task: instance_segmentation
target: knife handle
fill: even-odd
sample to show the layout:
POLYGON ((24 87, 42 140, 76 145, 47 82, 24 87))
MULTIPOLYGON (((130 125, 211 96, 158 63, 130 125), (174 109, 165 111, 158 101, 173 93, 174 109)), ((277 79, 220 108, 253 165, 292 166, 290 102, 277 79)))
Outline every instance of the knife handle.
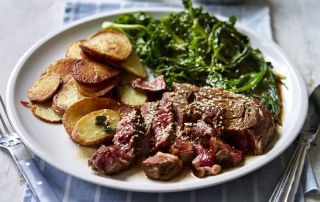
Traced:
POLYGON ((29 153, 28 152, 23 144, 19 144, 9 148, 10 153, 13 157, 18 167, 28 184, 31 190, 37 199, 42 202, 56 202, 60 201, 47 180, 43 175, 40 170, 35 164, 30 155, 25 155, 29 153))
POLYGON ((300 181, 301 176, 307 152, 310 146, 310 143, 309 138, 310 134, 301 134, 299 140, 298 145, 295 150, 285 170, 282 174, 278 182, 276 187, 269 200, 269 202, 289 202, 294 201, 300 181))

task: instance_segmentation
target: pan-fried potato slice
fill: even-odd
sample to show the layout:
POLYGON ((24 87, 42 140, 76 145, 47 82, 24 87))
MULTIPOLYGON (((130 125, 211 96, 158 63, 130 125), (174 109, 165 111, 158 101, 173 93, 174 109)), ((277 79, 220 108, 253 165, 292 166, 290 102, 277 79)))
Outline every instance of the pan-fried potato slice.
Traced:
POLYGON ((81 99, 85 98, 85 96, 81 94, 78 90, 76 83, 76 82, 72 76, 70 74, 66 79, 62 86, 62 87, 58 93, 54 95, 53 100, 52 106, 55 111, 59 114, 63 115, 63 114, 67 108, 68 107, 81 99))
POLYGON ((78 121, 73 130, 71 136, 75 142, 83 146, 96 146, 98 145, 112 140, 114 133, 109 133, 105 131, 103 126, 101 125, 97 125, 95 124, 95 120, 97 116, 105 116, 107 121, 109 122, 111 128, 115 129, 117 125, 117 124, 120 120, 120 113, 117 111, 112 110, 108 109, 103 109, 101 110, 95 111, 88 114, 83 117, 78 121))
POLYGON ((78 42, 75 42, 69 45, 67 49, 67 54, 65 55, 69 58, 77 59, 81 59, 83 58, 82 51, 79 45, 80 45, 81 41, 76 41, 78 42))
POLYGON ((133 51, 132 51, 128 58, 124 61, 120 63, 120 65, 123 69, 129 73, 141 78, 145 78, 147 77, 147 73, 144 66, 140 60, 139 56, 133 51))
POLYGON ((63 116, 62 121, 67 132, 70 136, 74 127, 76 124, 82 117, 91 112, 102 109, 111 109, 117 111, 120 109, 120 103, 108 98, 95 98, 92 97, 88 98, 84 98, 68 107, 63 116))
POLYGON ((135 90, 132 86, 127 84, 128 85, 122 85, 118 87, 118 91, 119 97, 121 102, 128 105, 140 105, 146 102, 147 102, 148 97, 147 96, 145 93, 135 90))
POLYGON ((28 98, 32 101, 37 102, 43 102, 47 100, 53 96, 53 95, 57 90, 60 84, 61 80, 60 78, 61 78, 59 74, 53 73, 45 73, 37 80, 29 90, 27 94, 28 98))
POLYGON ((67 76, 72 74, 72 70, 77 60, 77 59, 68 58, 64 58, 59 60, 58 60, 51 64, 49 66, 46 70, 46 73, 55 73, 60 75, 62 80, 67 76))
POLYGON ((92 86, 94 87, 89 86, 85 86, 81 84, 77 83, 77 86, 80 93, 86 96, 91 97, 100 97, 105 95, 113 89, 119 82, 119 77, 115 77, 101 86, 92 86))
POLYGON ((77 61, 75 65, 74 66, 72 75, 76 81, 84 85, 93 85, 102 83, 118 75, 120 73, 116 69, 112 68, 107 65, 100 63, 98 63, 94 61, 87 58, 83 58, 83 59, 77 61))
POLYGON ((81 42, 80 45, 81 48, 84 53, 89 55, 100 60, 107 62, 111 61, 115 62, 119 62, 124 60, 128 57, 132 50, 131 42, 126 35, 119 31, 111 29, 105 29, 107 30, 102 30, 96 33, 87 39, 81 42))
POLYGON ((42 120, 46 122, 54 123, 58 123, 61 122, 62 118, 62 117, 53 110, 51 106, 51 102, 47 102, 49 103, 39 103, 33 104, 31 105, 31 109, 34 115, 41 119, 42 120))

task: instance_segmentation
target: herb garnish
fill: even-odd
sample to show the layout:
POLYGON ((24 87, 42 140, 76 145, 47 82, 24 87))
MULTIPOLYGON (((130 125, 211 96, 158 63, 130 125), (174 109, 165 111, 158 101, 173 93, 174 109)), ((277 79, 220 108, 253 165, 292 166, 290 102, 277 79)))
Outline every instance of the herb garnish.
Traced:
POLYGON ((103 131, 110 134, 114 134, 116 131, 116 129, 111 127, 109 122, 106 117, 107 116, 101 115, 99 117, 98 115, 95 119, 95 125, 103 126, 103 131))
POLYGON ((220 87, 237 93, 241 93, 258 99, 263 104, 271 111, 276 121, 279 121, 279 117, 281 106, 279 94, 277 87, 279 77, 273 73, 271 63, 265 61, 259 49, 254 49, 250 43, 248 37, 238 32, 234 26, 236 22, 236 18, 232 16, 228 21, 221 21, 205 12, 200 8, 193 8, 191 0, 183 0, 185 10, 181 12, 168 15, 159 19, 156 19, 143 12, 136 12, 122 15, 112 23, 106 22, 101 26, 104 28, 115 28, 127 34, 131 41, 136 51, 143 60, 146 65, 152 69, 155 75, 163 74, 169 87, 175 82, 182 83, 189 83, 199 86, 220 87))

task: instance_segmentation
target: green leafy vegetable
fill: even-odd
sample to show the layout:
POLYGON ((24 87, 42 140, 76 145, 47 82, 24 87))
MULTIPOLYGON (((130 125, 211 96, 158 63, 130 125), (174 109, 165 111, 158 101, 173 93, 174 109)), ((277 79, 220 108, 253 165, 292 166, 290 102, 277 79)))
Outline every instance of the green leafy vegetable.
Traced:
POLYGON ((266 62, 258 49, 254 49, 250 44, 249 39, 235 29, 236 18, 232 15, 228 21, 221 21, 205 12, 200 8, 193 8, 191 0, 182 0, 186 10, 181 12, 172 14, 156 19, 143 12, 137 12, 122 15, 112 23, 108 22, 103 23, 103 28, 112 28, 117 29, 127 34, 131 41, 135 49, 146 65, 152 69, 155 75, 163 74, 169 87, 175 82, 184 83, 190 83, 199 86, 221 87, 236 93, 241 93, 256 98, 270 110, 274 116, 275 120, 279 121, 279 117, 281 105, 277 84, 280 78, 273 72, 271 63, 266 62))

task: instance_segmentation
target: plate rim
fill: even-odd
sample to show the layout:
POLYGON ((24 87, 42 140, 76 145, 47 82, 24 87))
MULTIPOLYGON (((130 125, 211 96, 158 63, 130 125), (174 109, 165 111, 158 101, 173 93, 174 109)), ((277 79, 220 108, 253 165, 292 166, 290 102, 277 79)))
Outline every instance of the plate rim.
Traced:
MULTIPOLYGON (((297 131, 297 134, 293 135, 289 142, 275 154, 266 158, 259 164, 250 169, 245 170, 239 174, 221 181, 214 183, 205 183, 198 186, 194 186, 194 183, 190 183, 184 186, 175 187, 171 187, 166 184, 161 189, 157 188, 149 188, 147 189, 138 187, 134 185, 129 185, 125 182, 120 182, 116 184, 107 184, 93 180, 93 177, 89 179, 71 171, 67 170, 53 162, 47 157, 34 145, 24 136, 15 120, 18 114, 14 114, 14 106, 16 102, 13 98, 16 79, 20 71, 31 55, 40 47, 52 38, 74 27, 91 21, 116 15, 138 11, 151 12, 161 12, 165 13, 182 11, 182 8, 161 8, 149 7, 140 9, 132 8, 110 11, 101 13, 78 20, 67 25, 62 26, 56 30, 50 33, 38 41, 26 51, 18 61, 11 73, 8 82, 6 90, 6 105, 9 118, 14 128, 19 135, 23 143, 33 152, 50 165, 72 176, 83 180, 92 183, 107 187, 130 191, 145 192, 172 192, 193 190, 224 183, 241 177, 250 173, 264 166, 283 153, 297 137, 302 127, 307 114, 308 102, 308 93, 306 84, 300 71, 288 56, 285 51, 282 50, 279 45, 274 42, 263 37, 258 33, 254 31, 250 28, 240 23, 236 23, 236 27, 255 36, 260 41, 268 42, 277 53, 280 56, 292 67, 293 75, 299 83, 300 91, 302 93, 301 102, 306 104, 301 106, 301 116, 303 121, 300 122, 294 126, 294 131, 297 131)), ((227 19, 224 17, 220 17, 218 18, 227 19)))

